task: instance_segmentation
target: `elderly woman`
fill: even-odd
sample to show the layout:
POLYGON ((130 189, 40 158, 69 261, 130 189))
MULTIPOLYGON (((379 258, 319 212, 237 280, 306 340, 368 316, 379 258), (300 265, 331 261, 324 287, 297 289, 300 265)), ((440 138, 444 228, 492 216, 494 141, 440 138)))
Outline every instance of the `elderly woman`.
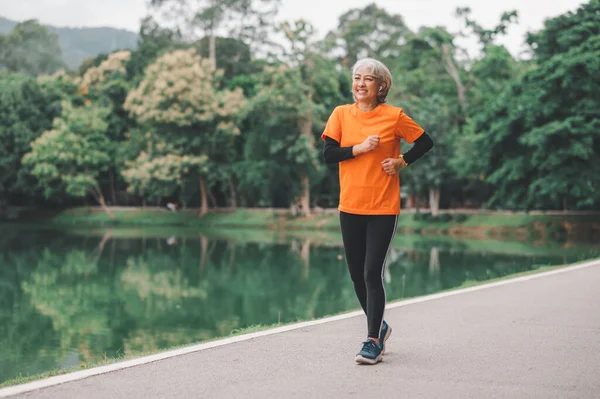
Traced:
POLYGON ((355 359, 360 364, 375 364, 380 362, 385 351, 385 344, 391 333, 391 327, 383 320, 386 298, 383 276, 387 253, 395 234, 400 206, 400 191, 399 170, 412 164, 432 148, 433 142, 426 132, 399 108, 385 104, 387 96, 392 85, 392 77, 387 67, 377 60, 368 58, 357 61, 352 70, 354 103, 336 107, 328 121, 321 138, 325 141, 323 156, 326 163, 339 163, 340 198, 339 202, 340 222, 347 264, 357 297, 367 317, 367 338, 355 359), (405 154, 400 154, 400 139, 416 144, 405 154))

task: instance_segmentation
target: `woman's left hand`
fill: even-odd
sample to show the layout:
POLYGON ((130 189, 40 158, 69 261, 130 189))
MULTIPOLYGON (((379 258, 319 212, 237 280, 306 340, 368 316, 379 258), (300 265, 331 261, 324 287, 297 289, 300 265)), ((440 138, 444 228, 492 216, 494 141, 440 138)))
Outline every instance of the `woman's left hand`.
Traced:
POLYGON ((383 169, 388 175, 393 175, 398 173, 402 168, 406 166, 406 162, 401 158, 388 158, 381 162, 383 169))

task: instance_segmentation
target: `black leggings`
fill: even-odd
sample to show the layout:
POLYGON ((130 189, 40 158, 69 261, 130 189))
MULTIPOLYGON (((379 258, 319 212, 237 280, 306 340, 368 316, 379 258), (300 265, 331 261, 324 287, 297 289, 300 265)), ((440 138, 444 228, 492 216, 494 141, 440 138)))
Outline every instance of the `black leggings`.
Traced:
POLYGON ((357 297, 367 317, 368 329, 368 337, 378 338, 385 308, 386 297, 383 279, 383 272, 388 251, 396 231, 398 215, 359 215, 340 212, 340 223, 347 264, 357 297))

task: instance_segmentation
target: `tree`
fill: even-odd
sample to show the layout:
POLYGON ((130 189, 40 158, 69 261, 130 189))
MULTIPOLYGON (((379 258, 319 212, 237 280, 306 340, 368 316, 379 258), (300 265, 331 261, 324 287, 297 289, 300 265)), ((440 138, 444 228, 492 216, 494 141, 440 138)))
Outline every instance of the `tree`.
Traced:
POLYGON ((373 3, 362 9, 352 9, 340 16, 337 30, 328 33, 324 45, 325 49, 335 56, 340 56, 340 64, 349 69, 359 58, 374 57, 386 62, 396 58, 400 55, 399 48, 405 42, 406 35, 410 32, 401 15, 395 14, 391 15, 373 3))
POLYGON ((126 66, 127 76, 127 80, 131 82, 135 87, 143 78, 145 69, 160 56, 164 53, 181 47, 183 39, 180 31, 162 27, 151 17, 147 17, 142 20, 138 37, 137 47, 131 53, 131 58, 126 66))
POLYGON ((92 106, 87 106, 75 108, 67 102, 63 102, 62 116, 54 122, 52 129, 45 132, 31 144, 31 151, 23 157, 23 164, 32 167, 31 173, 38 179, 39 184, 43 189, 46 197, 64 194, 78 198, 84 198, 90 194, 102 206, 109 216, 113 217, 105 202, 104 197, 98 180, 101 174, 107 170, 110 162, 109 149, 110 143, 106 136, 107 124, 105 120, 109 111, 105 109, 92 106))
POLYGON ((482 159, 477 166, 482 167, 487 182, 494 187, 494 193, 490 201, 491 205, 510 209, 553 208, 595 209, 600 203, 598 180, 600 166, 596 160, 600 154, 600 138, 597 111, 600 104, 596 93, 600 90, 600 66, 597 55, 600 50, 600 1, 594 0, 582 6, 574 13, 569 13, 547 21, 543 30, 528 38, 533 48, 537 65, 508 87, 472 122, 473 142, 484 149, 477 154, 482 159))
POLYGON ((197 38, 196 29, 200 29, 208 39, 209 59, 215 69, 217 66, 216 43, 216 34, 224 28, 228 27, 230 32, 235 38, 252 42, 258 39, 265 40, 265 30, 268 25, 267 21, 277 13, 280 0, 265 0, 259 1, 251 0, 151 0, 150 5, 155 9, 163 9, 168 8, 167 17, 176 20, 179 26, 189 33, 190 38, 197 38))
MULTIPOLYGON (((306 98, 308 105, 305 109, 304 115, 300 115, 298 122, 298 127, 302 139, 308 141, 311 145, 314 140, 313 133, 312 134, 314 120, 313 113, 313 100, 315 91, 314 76, 316 72, 315 65, 315 57, 314 28, 308 22, 301 20, 297 20, 294 24, 286 23, 281 24, 281 29, 289 43, 291 48, 289 56, 293 65, 299 69, 301 79, 306 82, 305 86, 306 98)), ((302 193, 299 199, 293 203, 294 207, 299 205, 304 216, 310 216, 310 180, 309 175, 310 169, 314 169, 317 164, 315 159, 312 164, 304 166, 301 170, 301 178, 302 193)))
POLYGON ((498 24, 493 29, 485 29, 477 22, 470 18, 471 10, 468 6, 463 8, 457 8, 455 12, 456 17, 463 20, 466 28, 470 28, 473 34, 475 34, 482 48, 484 49, 488 46, 492 45, 497 36, 506 34, 509 24, 518 22, 518 13, 514 10, 503 13, 498 24))
POLYGON ((117 205, 117 187, 122 185, 122 181, 118 181, 120 169, 123 165, 121 156, 122 146, 126 139, 126 134, 133 126, 133 122, 123 108, 123 104, 132 85, 126 78, 126 68, 132 54, 128 51, 119 51, 106 56, 97 66, 88 68, 80 80, 80 91, 86 102, 108 108, 110 111, 107 116, 107 137, 110 142, 110 156, 111 162, 108 171, 108 182, 100 181, 103 187, 106 183, 110 188, 109 197, 113 205, 117 205))
POLYGON ((168 152, 174 155, 207 156, 208 160, 202 174, 198 178, 201 202, 201 214, 206 213, 208 208, 208 186, 223 177, 220 170, 231 166, 231 160, 227 158, 228 151, 233 149, 232 141, 240 132, 238 125, 241 111, 246 101, 241 89, 229 90, 218 90, 218 78, 222 75, 222 71, 213 69, 211 61, 199 57, 193 49, 175 51, 164 55, 149 66, 139 86, 130 92, 123 107, 134 116, 140 124, 155 132, 158 137, 168 145, 168 152))
MULTIPOLYGON (((217 37, 215 41, 216 51, 216 63, 223 72, 222 82, 226 85, 232 78, 242 75, 249 75, 257 71, 257 67, 252 61, 252 56, 250 47, 242 41, 236 39, 217 37)), ((204 58, 209 58, 209 45, 207 37, 202 39, 194 43, 198 54, 204 58)))
POLYGON ((262 206, 286 206, 297 203, 298 199, 306 194, 306 182, 318 167, 319 154, 315 146, 315 141, 312 131, 317 126, 315 122, 322 112, 322 108, 314 103, 309 97, 310 89, 303 79, 299 69, 281 65, 277 67, 267 68, 260 76, 256 94, 249 102, 245 112, 247 125, 245 148, 240 187, 250 193, 258 189, 257 196, 262 199, 262 206), (307 134, 306 125, 311 133, 307 134), (309 114, 311 119, 307 121, 309 114))
POLYGON ((447 167, 450 156, 448 145, 450 133, 463 118, 466 105, 466 93, 463 89, 464 71, 454 58, 455 49, 452 45, 453 37, 443 28, 422 28, 418 33, 409 35, 406 44, 402 46, 402 56, 396 62, 395 75, 403 77, 396 83, 396 88, 390 95, 390 101, 401 105, 409 115, 431 135, 435 143, 433 150, 422 159, 416 169, 408 168, 402 172, 402 181, 418 205, 418 198, 426 195, 432 215, 438 216, 444 183, 453 181, 447 167))
POLYGON ((151 157, 148 153, 142 152, 135 161, 127 162, 129 168, 122 171, 122 173, 129 186, 129 191, 145 198, 154 199, 172 195, 179 189, 184 192, 184 186, 185 182, 190 180, 190 176, 199 176, 206 173, 205 166, 207 159, 206 155, 200 156, 181 156, 170 154, 162 156, 151 157))
POLYGON ((61 50, 58 41, 57 35, 38 23, 35 19, 17 24, 10 35, 0 35, 0 66, 14 72, 21 72, 30 75, 35 76, 43 74, 52 74, 65 66, 61 59, 61 50))
POLYGON ((46 87, 38 82, 33 78, 17 73, 11 73, 4 71, 0 71, 0 119, 2 123, 0 127, 0 188, 0 207, 7 204, 12 200, 20 200, 20 204, 26 203, 39 196, 37 192, 35 182, 30 179, 26 168, 22 167, 21 158, 31 150, 30 143, 45 131, 51 128, 53 119, 59 116, 61 112, 61 94, 46 87))

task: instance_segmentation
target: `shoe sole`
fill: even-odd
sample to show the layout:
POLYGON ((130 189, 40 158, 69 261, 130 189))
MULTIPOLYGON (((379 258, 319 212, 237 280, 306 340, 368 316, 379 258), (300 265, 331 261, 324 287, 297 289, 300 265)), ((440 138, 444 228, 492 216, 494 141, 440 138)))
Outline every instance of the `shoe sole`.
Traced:
POLYGON ((364 364, 373 365, 377 364, 377 363, 382 361, 382 354, 380 354, 377 358, 373 359, 366 358, 360 355, 357 355, 355 359, 356 362, 360 364, 364 364))
POLYGON ((386 350, 385 342, 388 340, 392 332, 392 328, 388 325, 388 330, 385 335, 383 343, 384 343, 381 354, 384 355, 386 350))

